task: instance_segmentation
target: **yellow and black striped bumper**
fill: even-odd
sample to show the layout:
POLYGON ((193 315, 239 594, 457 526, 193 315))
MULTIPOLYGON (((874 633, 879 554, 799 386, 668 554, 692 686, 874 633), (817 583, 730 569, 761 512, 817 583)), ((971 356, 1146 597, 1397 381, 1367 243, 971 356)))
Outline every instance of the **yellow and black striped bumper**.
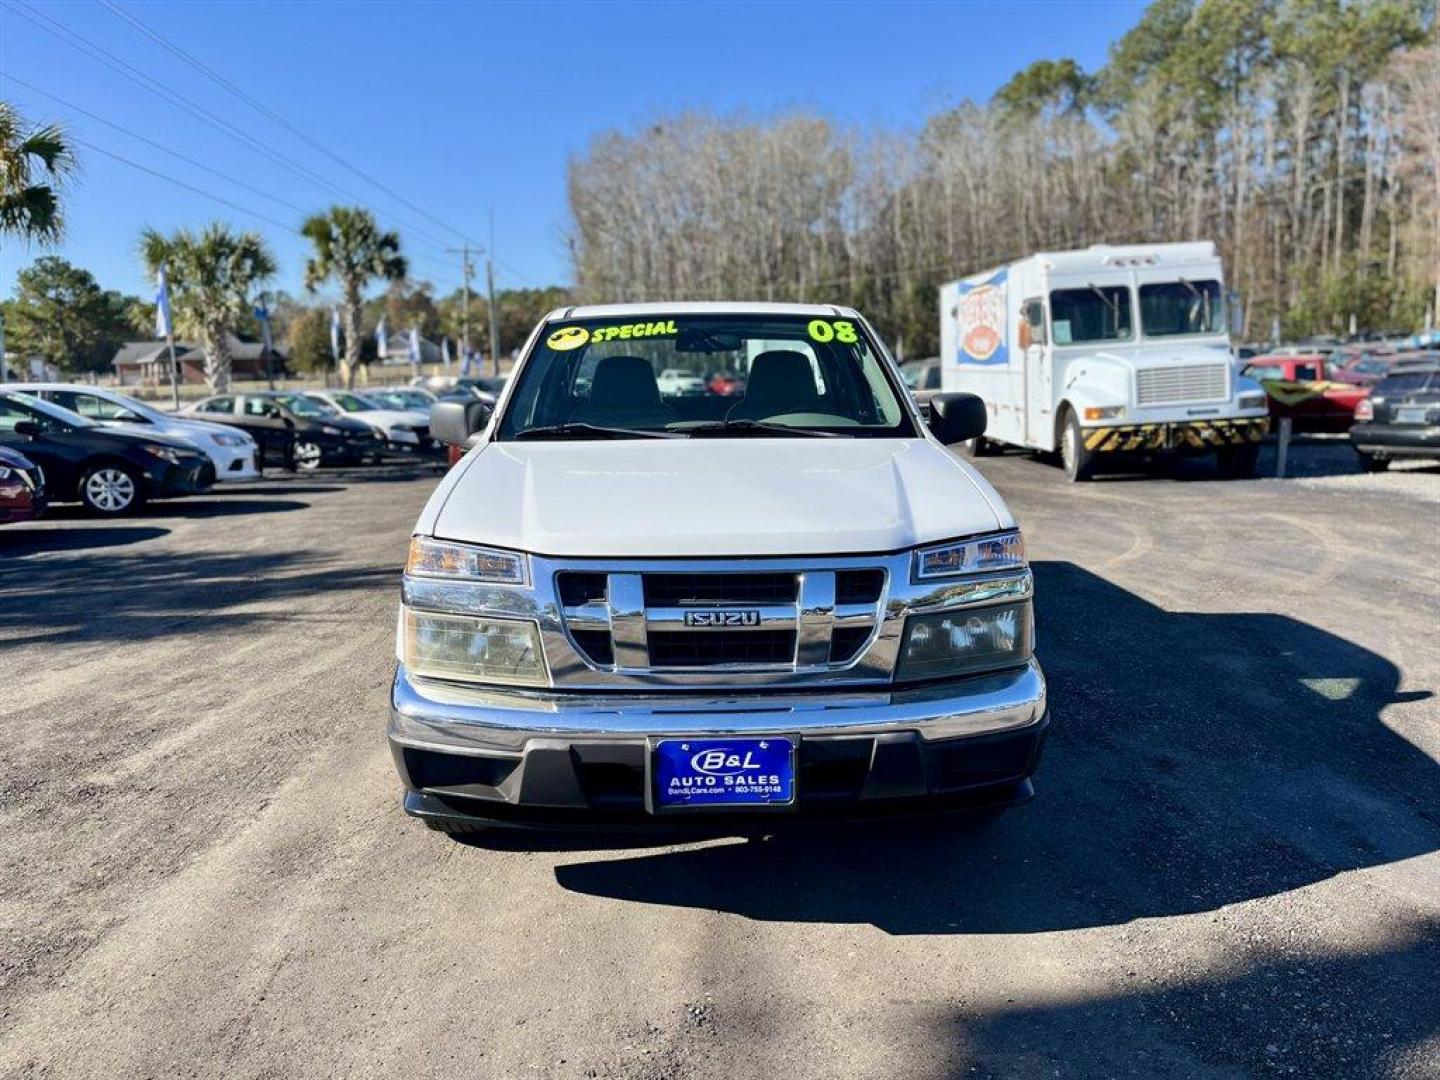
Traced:
POLYGON ((1133 452, 1163 450, 1208 449, 1259 442, 1268 431, 1269 417, 1242 419, 1224 419, 1085 428, 1082 432, 1086 449, 1095 452, 1133 452))

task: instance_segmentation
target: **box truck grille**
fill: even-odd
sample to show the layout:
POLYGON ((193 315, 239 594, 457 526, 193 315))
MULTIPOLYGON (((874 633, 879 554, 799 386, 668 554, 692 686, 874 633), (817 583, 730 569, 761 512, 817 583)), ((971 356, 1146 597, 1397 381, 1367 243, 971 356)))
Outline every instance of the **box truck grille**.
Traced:
POLYGON ((1136 374, 1137 404, 1142 407, 1224 400, 1228 397, 1228 366, 1223 363, 1159 367, 1139 370, 1136 374))

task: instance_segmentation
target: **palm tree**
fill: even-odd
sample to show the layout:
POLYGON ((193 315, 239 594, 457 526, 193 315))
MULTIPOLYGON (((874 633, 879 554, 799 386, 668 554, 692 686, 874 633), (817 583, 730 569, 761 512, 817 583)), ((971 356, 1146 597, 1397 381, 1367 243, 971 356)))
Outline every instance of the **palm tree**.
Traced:
POLYGON ((169 284, 172 315, 177 333, 198 340, 205 354, 205 378, 213 392, 228 390, 231 362, 228 338, 251 312, 251 289, 276 273, 276 265, 262 238, 256 233, 236 233, 223 223, 215 222, 197 234, 183 228, 169 237, 149 228, 142 234, 141 253, 146 270, 153 276, 165 265, 169 284))
POLYGON ((69 143, 59 126, 47 125, 25 131, 26 123, 10 104, 0 101, 0 234, 48 244, 57 241, 63 233, 63 220, 57 191, 74 169, 74 157, 69 143))
POLYGON ((395 232, 381 232, 372 213, 360 207, 333 206, 327 213, 312 215, 303 225, 300 231, 314 243, 316 255, 306 263, 305 285, 312 292, 327 279, 334 279, 341 287, 344 316, 345 348, 340 373, 347 387, 352 387, 361 354, 361 296, 369 282, 376 279, 395 281, 405 277, 407 270, 406 260, 399 253, 400 240, 395 232))

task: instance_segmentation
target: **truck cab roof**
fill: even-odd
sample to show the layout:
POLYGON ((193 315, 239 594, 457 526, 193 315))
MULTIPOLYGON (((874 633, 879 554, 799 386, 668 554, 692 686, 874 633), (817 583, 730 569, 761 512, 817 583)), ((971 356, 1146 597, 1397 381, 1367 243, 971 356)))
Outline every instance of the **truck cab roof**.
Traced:
POLYGON ((768 314, 782 316, 802 316, 859 318, 854 308, 835 305, 767 302, 721 301, 697 301, 674 302, 657 301, 637 303, 568 306, 551 311, 544 321, 617 318, 621 319, 665 315, 725 315, 768 314))

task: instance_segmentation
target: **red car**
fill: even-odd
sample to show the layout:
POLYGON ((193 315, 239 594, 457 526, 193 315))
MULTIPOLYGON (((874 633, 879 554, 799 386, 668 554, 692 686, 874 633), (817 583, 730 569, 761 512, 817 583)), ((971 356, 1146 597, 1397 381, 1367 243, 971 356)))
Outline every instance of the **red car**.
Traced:
POLYGON ((1332 381, 1329 358, 1317 353, 1294 355, 1270 355, 1254 357, 1241 373, 1258 381, 1267 390, 1271 419, 1292 418, 1292 431, 1347 433, 1353 421, 1355 406, 1369 395, 1370 387, 1332 381))
POLYGON ((1331 370, 1331 380, 1338 382, 1371 387, 1385 377, 1392 366, 1402 356, 1390 350, 1367 350, 1336 355, 1336 361, 1331 370))
POLYGON ((721 371, 711 375, 707 382, 707 389, 709 393, 721 396, 737 396, 744 393, 747 381, 741 376, 733 372, 721 371))
POLYGON ((43 475, 40 468, 19 452, 0 446, 0 523, 11 523, 32 520, 39 517, 44 511, 46 504, 43 483, 43 475))

